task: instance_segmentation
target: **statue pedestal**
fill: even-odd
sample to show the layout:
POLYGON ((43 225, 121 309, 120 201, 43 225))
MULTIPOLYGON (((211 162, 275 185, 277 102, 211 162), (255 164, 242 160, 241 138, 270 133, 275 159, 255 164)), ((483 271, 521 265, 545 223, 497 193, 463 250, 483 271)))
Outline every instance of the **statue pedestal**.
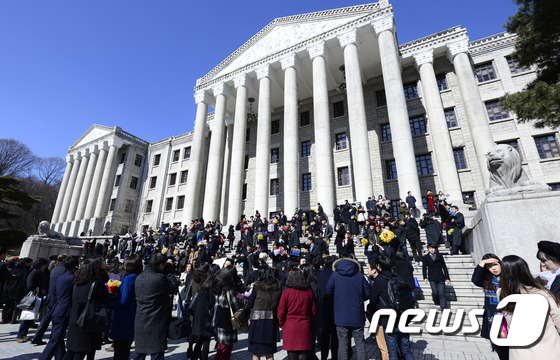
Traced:
POLYGON ((20 252, 20 257, 29 257, 33 259, 36 259, 40 257, 47 258, 52 255, 58 255, 64 253, 71 255, 80 255, 82 250, 82 246, 77 246, 69 245, 66 240, 55 239, 44 236, 34 235, 30 235, 24 243, 20 252))
POLYGON ((516 255, 522 257, 529 265, 531 272, 535 274, 540 272, 540 263, 536 257, 537 251, 537 243, 542 240, 557 241, 557 235, 560 231, 560 224, 556 212, 560 207, 560 191, 548 191, 533 193, 520 193, 511 195, 495 196, 487 196, 471 223, 472 230, 467 236, 465 247, 472 254, 475 264, 479 262, 484 254, 493 253, 502 258, 507 255, 516 255))

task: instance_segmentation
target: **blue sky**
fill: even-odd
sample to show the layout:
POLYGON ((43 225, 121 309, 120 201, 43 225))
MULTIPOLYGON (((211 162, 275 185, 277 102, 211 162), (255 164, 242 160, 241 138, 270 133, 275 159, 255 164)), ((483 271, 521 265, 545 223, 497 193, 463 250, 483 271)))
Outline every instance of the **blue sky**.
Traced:
MULTIPOLYGON (((275 18, 360 4, 365 2, 346 0, 303 1, 299 0, 268 1, 114 0, 87 1, 65 0, 1 0, 0 5, 0 138, 14 138, 28 145, 36 155, 65 157, 68 147, 94 123, 118 127, 150 142, 192 131, 196 110, 193 95, 195 82, 275 18)), ((474 40, 504 31, 503 25, 517 9, 511 0, 472 1, 424 0, 392 0, 399 42, 404 43, 458 25, 467 28, 470 39, 474 40)))

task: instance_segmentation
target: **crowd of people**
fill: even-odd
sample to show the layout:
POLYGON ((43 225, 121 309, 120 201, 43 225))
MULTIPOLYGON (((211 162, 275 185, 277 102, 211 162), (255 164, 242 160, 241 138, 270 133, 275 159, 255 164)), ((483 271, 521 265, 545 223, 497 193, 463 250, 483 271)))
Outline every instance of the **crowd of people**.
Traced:
MULTIPOLYGON (((162 225, 154 231, 150 228, 139 236, 132 233, 98 242, 94 239, 86 241, 81 257, 62 254, 48 259, 14 258, 6 262, 7 249, 0 248, 0 296, 3 305, 2 323, 17 323, 20 316, 22 299, 31 293, 42 299, 40 324, 30 320, 21 320, 16 341, 45 345, 43 338, 50 323, 52 333, 39 359, 92 359, 105 343, 116 359, 129 359, 133 342, 137 359, 163 359, 167 348, 169 327, 174 311, 191 325, 186 356, 190 359, 208 359, 212 338, 216 343, 216 360, 230 359, 239 331, 248 331, 248 351, 254 359, 274 357, 279 339, 290 360, 316 359, 317 346, 322 359, 349 359, 354 351, 359 359, 366 359, 364 327, 380 309, 405 310, 394 306, 396 289, 406 289, 400 303, 407 303, 407 296, 414 301, 414 266, 421 268, 424 281, 431 286, 434 304, 438 310, 446 309, 445 285, 450 283, 449 271, 438 248, 447 242, 453 255, 461 251, 461 233, 465 219, 456 208, 429 191, 428 212, 419 220, 414 198, 411 194, 400 204, 397 219, 384 196, 363 205, 349 202, 335 209, 333 225, 319 203, 315 212, 296 211, 290 219, 281 211, 270 220, 257 213, 225 229, 219 221, 195 220, 182 228, 162 225), (82 321, 89 302, 94 302, 105 322, 94 329, 86 328, 82 321), (421 227, 426 231, 427 252, 420 240, 421 227), (357 261, 356 248, 363 252, 366 264, 357 261), (28 336, 29 328, 38 327, 32 339, 28 336)), ((526 359, 528 355, 556 353, 560 350, 560 279, 560 244, 541 240, 537 255, 543 269, 538 278, 532 277, 525 261, 517 256, 498 257, 492 254, 486 254, 474 271, 472 282, 484 289, 486 310, 481 335, 489 339, 489 328, 499 300, 511 294, 536 293, 544 295, 550 303, 550 317, 543 338, 530 348, 510 349, 491 344, 501 359, 526 359)), ((383 359, 414 359, 409 335, 396 328, 387 332, 387 317, 382 317, 374 337, 383 359)), ((511 319, 512 308, 506 308, 506 319, 511 319)))

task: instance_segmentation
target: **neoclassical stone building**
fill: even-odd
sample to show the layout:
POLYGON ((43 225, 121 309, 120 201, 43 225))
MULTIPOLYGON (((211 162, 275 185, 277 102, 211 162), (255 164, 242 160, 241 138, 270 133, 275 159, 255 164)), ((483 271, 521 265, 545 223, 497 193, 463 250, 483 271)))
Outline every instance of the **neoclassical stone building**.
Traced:
POLYGON ((319 201, 330 216, 334 207, 346 200, 365 202, 369 196, 385 195, 396 204, 410 191, 419 199, 429 190, 443 190, 451 201, 472 209, 484 199, 488 178, 485 154, 494 143, 507 143, 519 149, 527 174, 556 188, 560 182, 560 157, 557 131, 550 129, 534 129, 531 124, 518 124, 515 115, 502 110, 497 100, 505 94, 520 90, 535 77, 533 69, 519 67, 509 56, 513 51, 515 36, 505 33, 470 42, 466 29, 456 27, 404 44, 398 44, 392 8, 387 1, 275 19, 196 83, 195 90, 197 109, 194 131, 150 144, 121 130, 94 125, 69 149, 68 163, 52 222, 57 230, 73 235, 91 228, 95 233, 142 229, 160 224, 188 224, 193 218, 219 219, 228 224, 236 223, 243 214, 254 214, 255 209, 268 218, 282 208, 290 216, 295 208, 314 209, 319 201))

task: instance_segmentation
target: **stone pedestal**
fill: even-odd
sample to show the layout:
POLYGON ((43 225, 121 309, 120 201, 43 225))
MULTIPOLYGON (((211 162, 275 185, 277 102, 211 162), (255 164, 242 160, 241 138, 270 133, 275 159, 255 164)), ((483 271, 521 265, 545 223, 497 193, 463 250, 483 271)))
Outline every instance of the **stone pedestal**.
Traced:
POLYGON ((472 230, 467 236, 465 245, 467 250, 472 254, 475 263, 479 263, 484 253, 493 253, 502 258, 507 255, 516 255, 522 257, 529 265, 531 271, 534 275, 540 271, 540 262, 536 259, 537 249, 537 243, 542 240, 557 241, 557 235, 560 231, 560 226, 556 212, 560 207, 560 192, 554 191, 532 193, 521 193, 512 195, 496 196, 488 196, 480 207, 472 222, 472 230))
POLYGON ((20 253, 20 257, 29 257, 33 259, 36 259, 40 257, 47 258, 52 255, 57 255, 63 253, 70 255, 80 255, 82 250, 82 246, 76 245, 71 245, 65 240, 55 239, 43 236, 35 235, 30 235, 23 245, 20 253))

